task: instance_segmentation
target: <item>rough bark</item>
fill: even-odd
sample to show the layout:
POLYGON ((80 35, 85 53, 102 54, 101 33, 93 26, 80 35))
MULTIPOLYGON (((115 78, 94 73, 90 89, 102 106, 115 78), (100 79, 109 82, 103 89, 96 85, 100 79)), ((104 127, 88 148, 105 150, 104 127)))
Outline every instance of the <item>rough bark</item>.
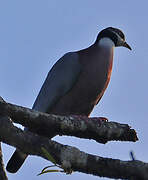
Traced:
MULTIPOLYGON (((42 148, 43 147, 51 154, 58 164, 62 166, 66 171, 70 169, 81 172, 91 174, 102 177, 107 177, 116 179, 120 178, 125 179, 133 179, 135 180, 148 179, 148 164, 134 159, 131 161, 123 161, 116 159, 105 158, 85 153, 76 148, 67 145, 63 145, 54 141, 50 140, 51 131, 53 131, 55 135, 67 135, 74 136, 82 138, 93 139, 101 143, 105 143, 112 140, 128 141, 132 141, 134 142, 138 140, 135 130, 126 124, 121 124, 114 122, 100 122, 94 118, 86 118, 74 116, 61 116, 43 113, 32 110, 31 109, 7 103, 0 97, 0 141, 15 147, 23 151, 24 153, 32 155, 36 155, 41 157, 47 159, 46 155, 43 153, 42 148), (12 122, 18 123, 28 128, 33 132, 24 131, 14 126, 12 122)), ((3 170, 3 176, 5 173, 3 170)), ((3 167, 1 164, 0 168, 3 167)), ((6 180, 6 175, 4 180, 6 180)))
POLYGON ((130 126, 126 124, 122 124, 114 122, 100 122, 100 123, 94 118, 78 118, 75 116, 60 116, 49 114, 39 112, 23 107, 4 102, 3 100, 0 100, 0 114, 11 117, 12 121, 20 124, 39 134, 44 136, 49 137, 53 134, 58 135, 66 135, 73 136, 81 138, 91 139, 95 140, 100 143, 105 143, 112 140, 127 141, 132 141, 134 142, 138 140, 135 130, 130 128, 130 126))
POLYGON ((8 180, 4 167, 3 158, 2 152, 1 143, 0 144, 0 180, 8 180))
POLYGON ((65 170, 72 169, 72 170, 94 175, 102 177, 107 177, 116 179, 121 178, 121 179, 144 180, 148 180, 148 163, 141 162, 136 160, 128 161, 122 161, 118 159, 105 158, 85 153, 74 147, 69 146, 58 143, 47 138, 30 132, 26 132, 14 126, 10 118, 6 117, 0 117, 0 140, 3 142, 20 149, 21 150, 28 154, 35 155, 42 157, 47 159, 46 155, 42 152, 41 148, 44 147, 54 158, 58 164, 62 166, 65 170))

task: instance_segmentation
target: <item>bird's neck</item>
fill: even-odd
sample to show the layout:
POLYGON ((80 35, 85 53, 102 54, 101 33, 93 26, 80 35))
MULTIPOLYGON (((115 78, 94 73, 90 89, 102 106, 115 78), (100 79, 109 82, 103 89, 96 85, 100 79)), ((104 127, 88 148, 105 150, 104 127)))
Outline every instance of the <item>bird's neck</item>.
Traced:
POLYGON ((115 47, 115 45, 113 41, 109 38, 107 37, 103 37, 105 38, 101 38, 98 43, 98 46, 101 47, 107 48, 111 49, 115 47))

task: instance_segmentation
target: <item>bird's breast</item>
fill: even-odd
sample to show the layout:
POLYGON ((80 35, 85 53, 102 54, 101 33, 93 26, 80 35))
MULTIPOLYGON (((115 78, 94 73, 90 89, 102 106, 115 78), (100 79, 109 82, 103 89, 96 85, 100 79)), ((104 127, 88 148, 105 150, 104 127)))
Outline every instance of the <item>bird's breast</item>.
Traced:
POLYGON ((81 83, 84 85, 81 87, 87 87, 87 88, 86 92, 83 88, 84 95, 88 100, 90 102, 94 105, 98 103, 107 87, 110 80, 112 70, 113 56, 113 48, 105 50, 104 48, 100 49, 100 51, 98 51, 94 54, 89 56, 89 54, 86 58, 82 60, 84 62, 82 62, 84 69, 81 76, 81 83), (86 62, 84 61, 87 60, 86 62))
POLYGON ((94 107, 98 102, 101 98, 104 93, 105 89, 106 89, 110 79, 112 68, 113 54, 113 50, 109 51, 107 55, 104 50, 100 52, 97 51, 93 53, 86 52, 86 53, 82 51, 79 52, 79 58, 82 68, 82 70, 76 82, 68 93, 61 98, 52 109, 52 113, 64 115, 76 114, 79 115, 89 115, 94 107))

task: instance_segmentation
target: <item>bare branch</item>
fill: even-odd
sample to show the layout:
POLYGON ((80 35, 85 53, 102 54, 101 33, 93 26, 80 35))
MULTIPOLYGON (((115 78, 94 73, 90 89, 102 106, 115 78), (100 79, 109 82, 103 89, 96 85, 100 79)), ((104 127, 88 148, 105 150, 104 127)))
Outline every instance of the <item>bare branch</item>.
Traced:
POLYGON ((41 148, 44 147, 54 158, 59 165, 66 169, 72 169, 72 170, 94 175, 102 177, 108 177, 118 179, 118 178, 127 179, 140 180, 144 180, 148 179, 148 163, 142 163, 144 162, 133 160, 135 161, 123 161, 116 159, 105 158, 85 153, 74 147, 69 146, 60 144, 45 137, 39 136, 30 132, 25 132, 18 128, 14 126, 11 120, 7 117, 1 117, 0 120, 0 140, 3 142, 20 149, 21 150, 28 154, 35 155, 42 157, 46 159, 46 155, 42 152, 41 148))
POLYGON ((3 158, 2 153, 1 142, 0 145, 0 180, 8 180, 4 167, 3 158))
POLYGON ((92 120, 92 118, 83 118, 81 119, 74 116, 60 116, 49 114, 39 112, 23 107, 4 102, 4 101, 0 99, 0 114, 6 115, 12 118, 13 122, 22 124, 23 126, 27 127, 32 131, 37 133, 38 134, 43 135, 47 137, 51 137, 51 134, 58 135, 68 135, 83 138, 89 139, 93 139, 101 143, 105 143, 108 141, 114 140, 127 141, 132 141, 134 142, 138 140, 135 130, 130 128, 127 124, 121 124, 114 122, 103 122, 99 124, 97 120, 92 120))

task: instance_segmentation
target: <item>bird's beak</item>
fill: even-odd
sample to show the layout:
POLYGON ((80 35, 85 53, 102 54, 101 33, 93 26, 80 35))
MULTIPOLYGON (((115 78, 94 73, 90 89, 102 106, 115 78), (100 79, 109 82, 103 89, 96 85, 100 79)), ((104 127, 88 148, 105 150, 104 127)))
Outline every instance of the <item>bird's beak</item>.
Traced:
POLYGON ((129 49, 130 50, 132 50, 130 46, 124 41, 123 46, 129 49))

